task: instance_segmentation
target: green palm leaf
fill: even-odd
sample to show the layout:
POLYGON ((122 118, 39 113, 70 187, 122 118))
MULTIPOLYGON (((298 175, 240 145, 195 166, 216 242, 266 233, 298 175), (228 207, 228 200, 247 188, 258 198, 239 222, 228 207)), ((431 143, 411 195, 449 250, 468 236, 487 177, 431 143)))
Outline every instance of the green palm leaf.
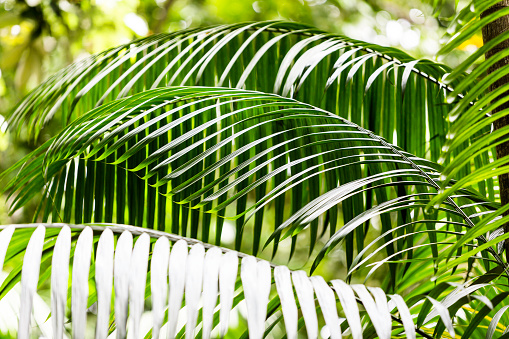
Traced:
MULTIPOLYGON (((498 53, 499 44, 507 39, 509 35, 505 32, 487 42, 470 56, 448 76, 445 82, 463 79, 455 85, 456 91, 461 91, 475 82, 465 96, 451 111, 448 118, 453 123, 447 141, 444 146, 441 162, 446 163, 441 180, 442 194, 434 198, 430 206, 451 195, 459 189, 474 186, 480 182, 490 179, 495 195, 500 195, 497 177, 508 174, 509 170, 506 166, 508 156, 497 154, 496 147, 508 141, 507 126, 494 127, 497 121, 505 120, 508 112, 506 105, 508 98, 505 94, 509 88, 504 82, 509 70, 505 65, 494 72, 490 71, 498 66, 502 60, 508 56, 507 51, 503 50, 498 53), (481 156, 491 160, 475 168, 470 174, 464 175, 457 170, 470 165, 474 156, 481 156), (464 72, 476 62, 478 66, 465 77, 464 72), (475 138, 468 149, 462 149, 462 144, 475 138), (473 105, 466 105, 468 101, 473 101, 473 105), (485 55, 492 56, 485 59, 485 55)), ((480 32, 485 26, 496 24, 497 20, 508 14, 508 9, 492 10, 499 1, 474 1, 461 12, 456 19, 455 34, 440 52, 445 54, 480 32)), ((453 250, 476 234, 494 232, 507 222, 507 217, 502 217, 507 210, 507 206, 501 206, 497 212, 485 216, 475 229, 469 231, 462 241, 445 255, 451 256, 453 250)), ((490 241, 500 243, 507 237, 503 235, 490 241)))
POLYGON ((63 126, 98 105, 149 89, 180 85, 225 86, 255 90, 287 96, 335 112, 394 143, 394 130, 398 133, 398 145, 410 152, 423 157, 430 156, 433 161, 437 160, 449 125, 442 123, 449 109, 444 96, 453 89, 440 83, 441 79, 451 70, 445 66, 426 60, 416 60, 405 53, 393 48, 383 47, 324 32, 306 25, 277 21, 216 26, 153 36, 120 46, 77 62, 52 77, 26 97, 11 115, 9 121, 11 128, 35 137, 39 134, 43 127, 57 112, 61 112, 60 120, 63 126), (419 93, 421 104, 412 100, 413 93, 419 93), (420 126, 411 131, 408 127, 418 122, 420 126))
POLYGON ((207 338, 215 327, 225 335, 232 307, 243 301, 247 306, 247 320, 250 338, 264 337, 267 312, 282 315, 288 338, 297 338, 297 330, 317 334, 319 323, 327 326, 332 338, 341 337, 341 332, 350 331, 353 338, 369 337, 370 329, 375 331, 381 339, 404 332, 408 338, 415 338, 417 333, 424 336, 428 330, 422 324, 417 327, 412 318, 423 310, 429 312, 424 324, 428 324, 438 313, 449 330, 452 325, 449 315, 442 312, 462 296, 471 295, 488 285, 473 285, 459 295, 454 293, 440 302, 428 297, 436 307, 428 310, 414 300, 395 295, 387 296, 381 289, 357 285, 348 285, 339 279, 327 283, 319 276, 308 277, 303 271, 291 271, 284 266, 275 266, 265 261, 258 261, 253 257, 171 234, 125 225, 88 225, 43 224, 37 225, 6 225, 0 233, 0 255, 6 256, 8 262, 14 258, 19 246, 24 244, 26 252, 20 273, 12 274, 4 281, 0 290, 0 300, 5 297, 13 281, 21 281, 23 301, 20 308, 19 336, 29 335, 32 299, 37 287, 51 279, 51 320, 53 337, 57 338, 71 330, 66 325, 67 301, 70 297, 73 337, 84 337, 87 308, 97 305, 96 338, 103 338, 115 331, 119 337, 125 337, 128 328, 136 338, 140 335, 140 318, 143 312, 152 312, 153 326, 148 335, 159 336, 162 325, 168 323, 167 331, 174 331, 182 301, 186 307, 187 321, 179 334, 193 335, 197 320, 203 324, 202 334, 207 338), (38 268, 49 260, 53 261, 51 274, 41 273, 38 268), (73 266, 71 282, 68 286, 69 264, 72 260, 73 266), (305 322, 298 324, 298 308, 302 311, 305 322), (144 306, 145 300, 152 298, 151 310, 144 306), (115 322, 111 324, 109 313, 115 311, 115 322), (273 282, 276 286, 275 293, 269 293, 273 282), (197 304, 202 297, 203 307, 197 304), (316 293, 318 304, 313 300, 316 293), (115 298, 112 304, 112 289, 115 298), (242 261, 239 269, 239 256, 242 261))
MULTIPOLYGON (((236 245, 239 250, 243 240, 243 230, 254 217, 254 255, 262 239, 262 227, 267 209, 278 199, 292 198, 291 212, 276 209, 273 227, 272 235, 265 240, 276 244, 309 228, 312 249, 321 230, 330 229, 330 238, 317 257, 312 269, 343 239, 356 239, 357 248, 347 246, 347 266, 353 267, 355 253, 363 250, 366 231, 362 226, 372 218, 380 218, 387 256, 392 260, 404 257, 412 260, 414 251, 407 241, 420 234, 428 237, 433 258, 437 258, 442 249, 451 246, 450 237, 461 237, 463 231, 474 229, 475 216, 479 210, 489 213, 498 207, 474 192, 463 190, 460 195, 448 198, 435 214, 428 217, 423 209, 438 192, 439 166, 405 152, 369 131, 332 113, 283 97, 257 92, 219 88, 176 87, 148 91, 101 106, 80 117, 60 133, 45 150, 37 150, 40 155, 22 168, 17 177, 5 188, 15 193, 14 208, 19 208, 31 197, 46 189, 45 196, 39 208, 43 221, 64 222, 121 222, 125 216, 130 224, 186 235, 188 230, 193 238, 197 238, 200 225, 208 235, 213 225, 212 218, 197 220, 204 213, 217 215, 217 221, 226 218, 235 220, 237 226, 236 245), (405 227, 396 230, 389 214, 398 212, 405 227), (171 198, 172 224, 166 226, 167 198, 171 198), (114 181, 105 179, 104 166, 112 168, 114 181), (320 216, 328 214, 336 216, 333 221, 321 223, 320 216), (447 218, 461 221, 454 224, 456 233, 450 232, 447 218), (338 205, 342 205, 342 222, 337 220, 338 205), (145 204, 151 199, 164 199, 162 203, 145 204), (433 224, 445 225, 437 230, 433 224)), ((477 234, 463 243, 469 243, 475 239, 487 243, 484 234, 477 234)), ((502 262, 494 250, 486 247, 497 262, 502 262)), ((216 234, 221 235, 221 222, 216 221, 216 234)))

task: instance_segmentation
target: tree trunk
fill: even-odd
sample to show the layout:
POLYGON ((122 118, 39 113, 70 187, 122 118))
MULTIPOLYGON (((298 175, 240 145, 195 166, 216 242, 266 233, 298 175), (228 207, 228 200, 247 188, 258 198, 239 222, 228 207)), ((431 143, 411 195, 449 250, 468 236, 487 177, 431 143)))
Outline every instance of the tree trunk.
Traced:
MULTIPOLYGON (((485 44, 492 39, 509 30, 509 16, 504 16, 483 27, 482 32, 483 40, 485 44)), ((499 176, 500 197, 502 205, 509 204, 509 174, 504 174, 499 176)), ((486 60, 500 51, 509 48, 509 40, 505 40, 497 46, 486 52, 486 60)), ((509 7, 509 0, 503 0, 498 3, 487 10, 480 16, 483 17, 503 8, 509 7)), ((509 142, 504 142, 496 147, 497 158, 499 159, 509 155, 509 142)), ((509 63, 509 56, 499 61, 489 68, 488 73, 496 72, 499 68, 508 67, 509 63)), ((505 126, 509 125, 509 116, 504 116, 494 122, 494 128, 499 129, 505 126)), ((505 84, 509 83, 509 76, 505 76, 490 86, 490 92, 505 84)), ((491 114, 495 114, 500 111, 509 108, 509 101, 496 109, 491 114)), ((505 242, 506 259, 509 263, 509 238, 505 242)), ((505 234, 509 232, 509 222, 504 225, 505 234)), ((501 97, 509 95, 507 91, 501 97)), ((509 213, 504 214, 509 216, 509 213)))

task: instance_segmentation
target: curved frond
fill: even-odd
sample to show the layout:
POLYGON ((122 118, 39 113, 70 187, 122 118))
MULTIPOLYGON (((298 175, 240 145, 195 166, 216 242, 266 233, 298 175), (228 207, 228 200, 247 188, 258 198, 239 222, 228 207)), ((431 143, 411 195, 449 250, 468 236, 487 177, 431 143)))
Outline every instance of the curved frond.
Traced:
MULTIPOLYGON (((88 308, 97 309, 96 338, 104 338, 115 331, 120 338, 128 332, 135 337, 146 336, 160 337, 163 329, 171 338, 185 334, 192 337, 198 323, 202 323, 201 335, 209 337, 220 330, 223 335, 228 328, 228 316, 232 311, 232 307, 244 302, 247 306, 247 320, 250 338, 264 338, 278 321, 285 327, 287 338, 297 338, 297 331, 303 331, 315 337, 324 324, 331 338, 341 338, 343 333, 350 333, 353 338, 369 337, 372 329, 381 339, 405 333, 407 339, 425 335, 437 315, 453 335, 451 318, 447 311, 461 297, 451 298, 454 293, 440 302, 430 296, 426 299, 432 302, 433 308, 425 308, 425 304, 397 295, 387 295, 379 288, 357 284, 349 285, 339 279, 328 283, 320 276, 309 277, 302 271, 291 271, 283 266, 275 266, 263 260, 180 236, 123 225, 101 225, 31 224, 5 226, 0 233, 0 255, 6 255, 8 263, 24 255, 20 270, 16 269, 5 279, 0 289, 0 302, 14 285, 21 280, 22 298, 18 335, 29 335, 31 327, 32 297, 38 286, 51 279, 51 317, 53 339, 70 333, 71 329, 66 325, 67 319, 72 319, 72 336, 84 337, 88 308), (146 313, 152 314, 152 327, 142 331, 139 318, 146 313), (68 264, 55 266, 50 274, 38 269, 52 259, 68 264), (183 300, 187 314, 185 328, 176 327, 183 300), (427 316, 423 324, 416 324, 414 319, 424 311, 427 316), (73 265, 71 281, 62 279, 62 274, 68 275, 71 261, 73 265), (147 298, 152 300, 150 309, 145 306, 147 298), (277 288, 270 293, 273 279, 277 288), (71 309, 66 307, 69 297, 71 309), (203 307, 197 303, 202 298, 203 307)), ((462 292, 460 296, 475 296, 480 287, 474 284, 462 292)), ((500 318, 500 311, 493 319, 500 318)))
POLYGON ((445 102, 445 95, 453 89, 439 82, 450 70, 446 66, 427 60, 416 60, 405 53, 393 48, 379 46, 321 31, 306 25, 286 22, 271 21, 217 26, 157 35, 134 41, 82 60, 57 73, 26 97, 9 117, 9 125, 20 133, 36 137, 46 123, 60 112, 63 127, 96 106, 150 89, 169 86, 220 86, 242 88, 283 95, 335 112, 396 144, 394 132, 398 134, 397 144, 404 149, 423 158, 428 156, 437 161, 449 125, 443 122, 451 106, 445 102))
MULTIPOLYGON (((217 215, 214 233, 218 245, 225 217, 236 222, 236 249, 242 246, 244 227, 253 226, 253 254, 257 252, 262 241, 277 243, 308 229, 311 241, 310 254, 319 236, 329 229, 330 237, 316 259, 313 269, 326 254, 346 239, 347 267, 352 268, 366 255, 364 239, 369 221, 379 220, 387 259, 380 264, 404 258, 412 259, 421 245, 413 247, 412 239, 426 242, 432 251, 423 256, 437 258, 443 249, 451 247, 467 231, 472 229, 479 214, 492 212, 497 206, 471 191, 464 190, 456 196, 449 198, 430 215, 423 209, 439 191, 440 166, 405 152, 369 131, 332 113, 283 97, 257 92, 219 88, 176 87, 149 91, 99 107, 78 119, 61 132, 41 154, 22 168, 18 175, 6 188, 15 192, 14 207, 19 207, 38 192, 45 190, 45 199, 38 209, 43 221, 84 222, 122 222, 167 231, 197 238, 201 227, 203 240, 207 241, 213 224, 211 214, 217 215), (274 228, 268 233, 264 226, 269 208, 276 214, 269 219, 274 228), (285 210, 283 202, 291 197, 291 210, 285 210), (167 218, 167 206, 171 206, 171 217, 167 218)), ((490 246, 484 248, 498 263, 501 259, 490 246)), ((483 245, 487 241, 482 233, 463 243, 479 240, 483 245)))

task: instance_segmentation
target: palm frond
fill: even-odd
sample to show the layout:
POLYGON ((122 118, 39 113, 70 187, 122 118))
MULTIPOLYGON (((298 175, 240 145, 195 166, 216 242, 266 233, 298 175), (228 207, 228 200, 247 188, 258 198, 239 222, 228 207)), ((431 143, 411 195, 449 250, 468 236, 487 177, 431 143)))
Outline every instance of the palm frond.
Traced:
MULTIPOLYGON (((29 336, 31 326, 32 296, 47 279, 51 280, 51 318, 53 338, 59 338, 72 331, 74 337, 84 337, 88 310, 94 306, 97 311, 95 338, 105 338, 115 330, 118 337, 126 337, 127 331, 136 338, 148 334, 140 332, 140 317, 145 312, 150 312, 153 320, 150 336, 159 337, 164 323, 169 337, 186 333, 186 337, 193 337, 199 320, 202 324, 201 334, 206 338, 217 331, 224 335, 228 329, 228 319, 233 307, 244 301, 247 307, 247 320, 250 338, 263 338, 269 317, 283 318, 288 338, 296 338, 303 324, 309 337, 317 337, 319 327, 325 325, 332 338, 341 338, 341 333, 349 333, 354 338, 369 337, 370 328, 381 338, 387 338, 404 332, 408 338, 416 338, 416 333, 426 336, 426 326, 438 315, 453 336, 451 316, 445 311, 459 298, 457 292, 439 302, 428 296, 435 308, 423 308, 424 304, 395 295, 388 296, 379 288, 360 285, 349 285, 339 279, 328 283, 320 276, 309 277, 302 271, 291 271, 284 266, 276 266, 244 254, 202 243, 197 240, 126 225, 103 225, 29 224, 4 226, 0 236, 0 255, 10 262, 18 256, 24 256, 20 271, 15 269, 3 283, 0 289, 2 299, 13 285, 21 280, 22 298, 18 334, 20 338, 29 336), (183 300, 187 315, 185 329, 176 327, 183 300), (428 317, 417 327, 413 318, 423 310, 428 317), (70 296, 72 330, 66 324, 69 312, 67 307, 70 296), (45 267, 49 261, 53 262, 51 273, 38 271, 40 267, 45 267), (72 276, 68 286, 69 264, 72 260, 72 276), (153 300, 151 309, 145 308, 147 298, 153 300), (112 308, 112 289, 114 293, 114 318, 112 308), (273 281, 276 288, 274 294, 270 292, 273 281), (239 272, 239 257, 243 258, 239 272)), ((481 287, 475 285, 462 292, 461 296, 472 296, 481 287)))
MULTIPOLYGON (((313 267, 342 240, 346 239, 347 267, 352 268, 362 258, 354 254, 366 255, 364 240, 367 230, 363 225, 373 219, 380 220, 387 260, 412 259, 415 252, 411 241, 421 237, 433 251, 424 255, 438 258, 443 248, 452 246, 468 230, 472 230, 478 214, 493 212, 498 206, 472 191, 463 190, 456 196, 450 197, 430 215, 423 209, 439 191, 440 166, 407 153, 369 131, 330 112, 280 96, 249 91, 217 88, 178 87, 151 90, 98 107, 69 125, 31 162, 24 163, 17 177, 5 188, 12 191, 14 208, 18 208, 38 192, 45 191, 45 198, 38 209, 43 221, 84 222, 124 222, 126 217, 130 224, 172 232, 197 238, 201 226, 204 241, 208 241, 213 222, 209 214, 216 214, 216 241, 218 245, 225 217, 236 221, 236 250, 241 249, 244 228, 253 217, 253 253, 256 254, 262 241, 275 243, 309 229, 311 244, 310 254, 320 234, 329 229, 330 237, 318 256, 313 267), (274 206, 273 233, 264 239, 262 232, 267 210, 274 206), (293 201, 291 211, 282 208, 287 196, 293 201), (399 229, 390 215, 398 213, 399 229), (171 223, 167 225, 168 204, 171 209, 171 223)), ((487 241, 482 233, 463 243, 480 240, 483 245, 487 241)), ((484 246, 496 262, 502 261, 491 247, 484 246)))
MULTIPOLYGON (((505 165, 509 156, 497 154, 496 147, 508 142, 508 127, 504 125, 508 115, 507 102, 509 98, 505 94, 509 89, 509 85, 505 83, 509 69, 507 65, 498 67, 509 55, 507 50, 500 50, 500 44, 509 39, 509 32, 504 32, 487 42, 470 56, 448 76, 445 82, 449 80, 454 81, 462 77, 461 81, 456 84, 455 90, 460 91, 475 83, 465 95, 464 100, 460 101, 451 111, 447 120, 453 122, 447 141, 444 146, 441 161, 446 163, 441 180, 441 186, 444 190, 442 194, 435 198, 431 204, 435 203, 460 189, 473 186, 486 180, 490 180, 495 194, 499 197, 499 186, 496 178, 508 174, 509 170, 505 165), (481 156, 490 159, 467 175, 462 174, 457 170, 462 167, 471 165, 472 159, 477 156, 481 156), (466 70, 477 62, 477 66, 468 75, 464 76, 466 70), (463 144, 475 138, 468 149, 462 149, 463 144), (473 101, 473 105, 464 105, 468 101, 473 101), (498 68, 496 72, 491 71, 498 68)), ((444 47, 440 53, 447 53, 481 32, 488 25, 494 25, 497 21, 509 14, 509 8, 493 7, 500 1, 474 1, 459 14, 454 27, 456 33, 444 47)), ((507 208, 502 207, 498 212, 485 217, 478 229, 469 233, 493 232, 507 221, 500 218, 507 208)), ((498 241, 504 240, 502 236, 498 241)))
POLYGON ((448 67, 428 60, 417 60, 396 49, 379 46, 321 31, 312 27, 295 23, 272 21, 257 23, 246 23, 188 30, 148 37, 109 50, 82 60, 54 75, 25 98, 9 118, 11 128, 24 135, 36 137, 47 122, 60 112, 61 122, 64 127, 77 117, 102 104, 150 89, 169 86, 223 86, 255 90, 287 96, 339 114, 396 144, 411 153, 437 161, 449 125, 443 121, 452 106, 445 101, 447 93, 453 91, 454 83, 445 87, 440 80, 451 71, 448 67), (393 139, 396 131, 399 138, 393 139))

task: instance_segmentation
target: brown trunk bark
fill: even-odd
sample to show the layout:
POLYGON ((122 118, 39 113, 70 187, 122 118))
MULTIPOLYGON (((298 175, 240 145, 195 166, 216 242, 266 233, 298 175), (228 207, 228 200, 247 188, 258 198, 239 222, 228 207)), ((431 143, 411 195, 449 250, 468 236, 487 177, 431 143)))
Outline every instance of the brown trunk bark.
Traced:
MULTIPOLYGON (((501 34, 509 30, 509 16, 504 16, 483 27, 482 33, 484 44, 501 34)), ((500 197, 502 205, 509 204, 509 174, 504 174, 499 176, 500 197)), ((485 54, 486 60, 500 51, 509 48, 509 40, 505 40, 485 54)), ((509 0, 503 0, 490 8, 481 15, 481 18, 503 8, 509 7, 509 0)), ((505 156, 509 155, 509 141, 496 146, 497 159, 505 156)), ((509 63, 509 56, 499 61, 489 68, 488 73, 496 72, 499 68, 508 67, 509 63)), ((505 84, 509 83, 509 76, 505 76, 492 84, 489 91, 492 91, 505 84)), ((505 116, 495 121, 494 128, 499 129, 505 126, 509 125, 509 116, 505 116)), ((494 114, 504 109, 509 108, 509 103, 505 103, 492 112, 494 114)), ((505 242, 506 259, 509 263, 509 238, 505 242)), ((509 233, 509 223, 504 224, 504 232, 509 233)), ((501 96, 507 96, 509 93, 507 92, 501 96)))

